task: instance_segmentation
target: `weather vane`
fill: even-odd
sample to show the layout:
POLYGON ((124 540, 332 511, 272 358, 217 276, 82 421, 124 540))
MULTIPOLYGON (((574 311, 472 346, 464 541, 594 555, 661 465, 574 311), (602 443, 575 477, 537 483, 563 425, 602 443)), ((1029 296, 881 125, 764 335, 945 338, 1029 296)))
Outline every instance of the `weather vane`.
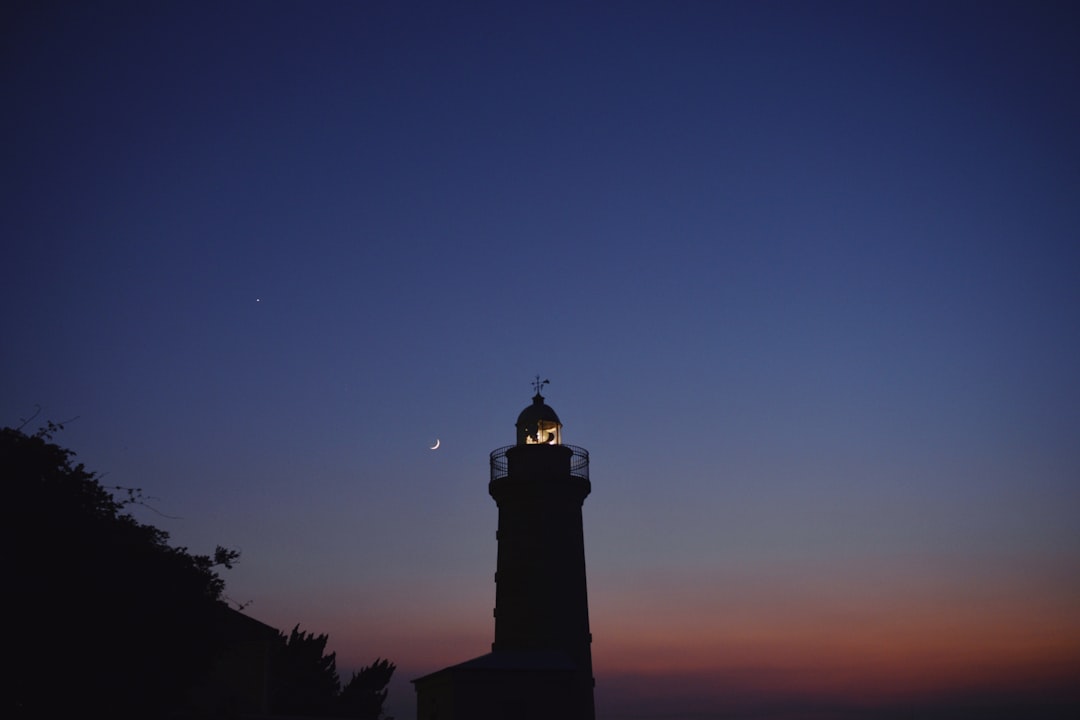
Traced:
POLYGON ((548 379, 540 380, 540 376, 536 375, 533 383, 534 389, 537 395, 539 395, 542 387, 550 382, 548 379))

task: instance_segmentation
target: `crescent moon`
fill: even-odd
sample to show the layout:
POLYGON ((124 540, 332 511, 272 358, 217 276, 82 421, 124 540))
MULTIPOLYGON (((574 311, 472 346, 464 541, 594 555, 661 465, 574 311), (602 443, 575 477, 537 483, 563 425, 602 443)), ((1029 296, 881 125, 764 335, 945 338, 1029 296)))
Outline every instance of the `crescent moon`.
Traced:
POLYGON ((435 450, 439 448, 440 446, 440 440, 437 438, 434 445, 429 448, 431 450, 435 450))

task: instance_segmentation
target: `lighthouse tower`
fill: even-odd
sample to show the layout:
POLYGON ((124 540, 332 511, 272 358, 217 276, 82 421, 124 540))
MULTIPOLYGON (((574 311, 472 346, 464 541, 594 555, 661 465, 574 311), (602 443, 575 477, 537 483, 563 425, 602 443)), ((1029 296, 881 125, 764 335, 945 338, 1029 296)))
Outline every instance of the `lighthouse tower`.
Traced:
POLYGON ((499 507, 494 652, 548 651, 566 654, 576 669, 581 713, 574 717, 593 717, 593 684, 583 531, 582 506, 592 487, 588 475, 588 453, 582 448, 561 444, 561 424, 554 410, 546 404, 538 389, 530 405, 521 412, 517 421, 517 444, 492 451, 489 492, 499 507))
POLYGON ((562 423, 539 391, 547 381, 536 380, 533 402, 518 415, 515 444, 495 449, 490 455, 489 493, 498 506, 495 637, 491 653, 415 680, 418 720, 484 719, 513 720, 549 719, 595 720, 582 514, 583 503, 590 491, 588 452, 582 448, 562 443, 562 423))

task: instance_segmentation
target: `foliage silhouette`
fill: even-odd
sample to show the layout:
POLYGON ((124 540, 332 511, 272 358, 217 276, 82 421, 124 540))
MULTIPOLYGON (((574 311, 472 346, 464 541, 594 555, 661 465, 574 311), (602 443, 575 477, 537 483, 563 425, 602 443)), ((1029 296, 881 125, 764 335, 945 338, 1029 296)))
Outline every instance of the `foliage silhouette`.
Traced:
POLYGON ((336 653, 324 654, 328 636, 324 634, 318 636, 300 631, 297 624, 288 636, 282 635, 274 672, 273 707, 276 714, 324 716, 332 714, 340 685, 336 669, 336 653))
POLYGON ((51 423, 31 436, 13 427, 0 429, 0 472, 8 491, 6 530, 14 568, 10 633, 8 687, 1 704, 7 717, 51 717, 66 713, 117 718, 161 717, 183 706, 190 686, 209 669, 223 643, 216 629, 224 583, 213 568, 235 562, 238 554, 220 547, 211 555, 196 555, 168 545, 168 533, 133 519, 123 508, 139 499, 137 493, 129 493, 127 501, 117 501, 82 464, 72 464, 74 453, 51 442, 61 425, 51 423), (63 674, 62 693, 50 668, 70 668, 63 674))
POLYGON ((339 695, 338 702, 338 712, 340 716, 365 720, 379 720, 383 715, 383 705, 388 694, 387 686, 397 666, 384 659, 377 659, 374 663, 354 673, 339 695))
MULTIPOLYGON (((0 428, 0 475, 9 490, 5 528, 7 547, 12 548, 11 617, 8 672, 0 710, 6 718, 51 718, 65 715, 119 719, 181 717, 207 711, 188 702, 215 672, 215 665, 235 632, 234 613, 223 601, 224 582, 214 568, 231 566, 239 554, 218 546, 212 555, 191 555, 186 548, 169 546, 167 532, 135 520, 124 508, 144 504, 137 488, 110 488, 124 493, 120 501, 82 464, 73 464, 74 453, 51 441, 62 426, 51 422, 31 436, 12 428, 0 428), (53 668, 67 668, 60 690, 53 668)), ((334 716, 378 720, 394 666, 384 659, 358 671, 340 694, 335 653, 325 654, 328 636, 301 632, 298 624, 288 636, 281 633, 270 655, 270 712, 280 715, 334 716)))
POLYGON ((387 686, 396 667, 387 660, 377 659, 373 664, 355 672, 342 690, 336 668, 336 653, 325 654, 328 636, 303 632, 297 624, 287 636, 282 633, 274 662, 272 707, 274 714, 315 717, 357 718, 361 720, 378 720, 383 717, 383 707, 387 694, 387 686))

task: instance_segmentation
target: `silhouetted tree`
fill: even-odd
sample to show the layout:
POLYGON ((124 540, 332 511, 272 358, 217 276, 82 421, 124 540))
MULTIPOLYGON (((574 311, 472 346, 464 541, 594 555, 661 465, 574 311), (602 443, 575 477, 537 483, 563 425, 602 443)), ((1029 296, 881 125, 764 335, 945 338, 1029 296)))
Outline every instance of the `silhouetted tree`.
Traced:
POLYGON ((300 631, 297 624, 287 638, 283 633, 273 675, 274 681, 272 706, 276 714, 293 715, 323 716, 332 714, 340 685, 336 669, 336 653, 324 654, 328 636, 324 634, 318 636, 300 631))
POLYGON ((397 666, 387 660, 377 659, 372 665, 362 668, 353 674, 350 680, 342 690, 338 698, 338 715, 342 717, 355 718, 362 720, 378 720, 383 717, 383 706, 388 693, 387 686, 397 666))
POLYGON ((5 717, 56 717, 62 715, 157 718, 181 706, 192 683, 208 670, 221 646, 217 627, 224 584, 213 568, 236 560, 237 554, 219 547, 212 556, 195 555, 168 545, 168 534, 137 521, 123 510, 139 497, 137 489, 129 491, 127 500, 118 500, 81 464, 71 464, 74 453, 51 442, 54 433, 63 427, 52 423, 31 436, 13 428, 0 428, 0 474, 6 491, 4 528, 13 575, 6 584, 9 613, 7 690, 0 701, 5 717))

